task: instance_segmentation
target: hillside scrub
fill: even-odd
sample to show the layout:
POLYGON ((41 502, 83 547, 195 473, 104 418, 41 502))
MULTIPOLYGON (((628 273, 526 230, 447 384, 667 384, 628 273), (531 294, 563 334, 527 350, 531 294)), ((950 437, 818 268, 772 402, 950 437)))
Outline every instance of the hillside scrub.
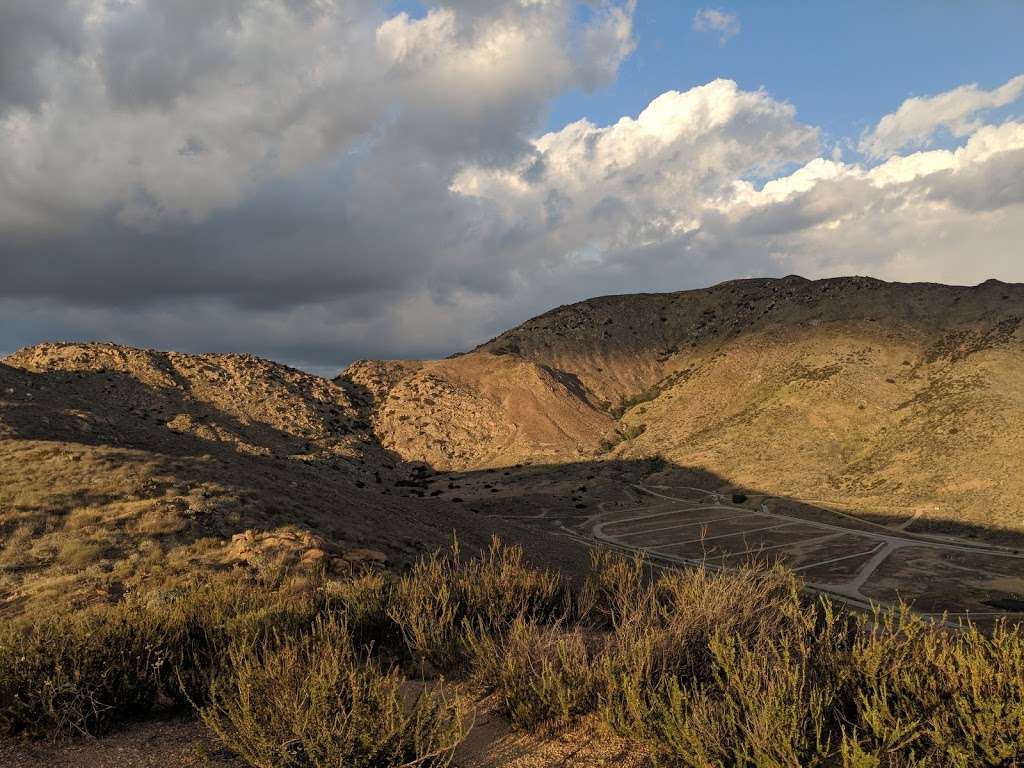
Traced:
POLYGON ((459 697, 448 695, 441 685, 425 690, 408 702, 402 692, 404 681, 395 668, 384 669, 378 661, 358 654, 343 618, 317 619, 308 632, 289 638, 268 637, 259 642, 236 642, 230 647, 225 671, 211 682, 208 704, 200 709, 200 717, 227 747, 257 768, 275 768, 294 765, 315 768, 339 766, 444 766, 450 763, 453 751, 465 736, 470 722, 459 697))
POLYGON ((145 715, 188 708, 191 702, 205 701, 210 679, 218 673, 230 643, 303 632, 311 621, 342 600, 332 598, 324 591, 286 582, 233 583, 226 579, 204 584, 185 585, 164 599, 130 599, 99 611, 59 615, 33 621, 11 622, 0 626, 0 732, 64 736, 102 733, 121 721, 145 715))
POLYGON ((488 550, 476 558, 463 560, 457 542, 447 552, 436 552, 420 560, 409 573, 395 583, 387 613, 398 627, 413 658, 428 662, 438 669, 457 669, 467 664, 469 653, 465 632, 468 626, 485 634, 501 634, 517 617, 532 622, 543 622, 555 619, 566 611, 569 594, 559 574, 525 566, 521 547, 505 547, 495 539, 488 550))
POLYGON ((128 602, 92 614, 5 627, 0 636, 0 727, 9 734, 60 735, 101 732, 126 719, 191 705, 226 746, 256 768, 334 765, 445 765, 471 723, 466 695, 491 695, 514 727, 553 732, 589 717, 638 745, 659 765, 884 768, 987 766, 1008 768, 1024 761, 1024 637, 1019 627, 1001 624, 989 635, 969 625, 955 631, 906 612, 852 615, 824 598, 807 598, 797 577, 785 568, 654 570, 641 561, 599 552, 588 582, 572 586, 556 574, 526 565, 522 551, 496 542, 478 557, 464 558, 457 547, 425 557, 402 578, 371 572, 338 579, 219 584, 190 588, 167 600, 128 602), (431 679, 414 695, 402 672, 431 679))

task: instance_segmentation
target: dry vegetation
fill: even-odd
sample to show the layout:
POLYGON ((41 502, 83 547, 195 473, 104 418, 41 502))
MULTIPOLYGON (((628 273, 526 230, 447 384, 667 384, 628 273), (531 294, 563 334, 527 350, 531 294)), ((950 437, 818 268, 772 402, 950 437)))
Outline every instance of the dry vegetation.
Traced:
POLYGON ((1024 635, 1003 625, 988 637, 969 627, 952 631, 905 614, 849 616, 824 601, 807 601, 795 577, 781 569, 713 573, 699 569, 651 575, 642 562, 599 555, 592 579, 577 586, 523 563, 521 550, 496 544, 476 558, 462 558, 457 550, 430 555, 400 579, 372 573, 339 579, 280 579, 257 585, 223 581, 81 615, 7 625, 0 637, 0 726, 10 734, 28 736, 98 733, 144 714, 193 707, 227 747, 257 768, 342 765, 368 766, 445 765, 472 726, 470 698, 493 693, 515 727, 551 732, 590 718, 625 738, 656 764, 690 766, 841 766, 845 768, 931 766, 1014 766, 1024 759, 1024 635), (405 682, 428 674, 423 686, 405 682))
POLYGON ((479 547, 488 541, 458 508, 446 501, 431 505, 408 499, 414 489, 402 487, 411 470, 385 453, 347 392, 329 381, 249 356, 208 355, 190 356, 98 344, 55 344, 26 349, 0 364, 0 619, 26 614, 79 610, 176 585, 191 574, 214 572, 240 565, 255 572, 282 565, 325 565, 343 569, 358 561, 400 565, 414 561, 427 548, 445 543, 454 527, 479 547))

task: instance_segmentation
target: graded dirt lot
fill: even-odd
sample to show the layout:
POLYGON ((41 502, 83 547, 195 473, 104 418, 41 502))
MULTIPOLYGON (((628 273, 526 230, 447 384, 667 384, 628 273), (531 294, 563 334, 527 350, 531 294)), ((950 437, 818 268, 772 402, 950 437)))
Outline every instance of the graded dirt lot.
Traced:
POLYGON ((471 509, 594 546, 604 546, 643 554, 661 566, 727 568, 750 562, 785 563, 806 580, 809 588, 855 608, 906 603, 916 611, 950 620, 969 617, 986 624, 999 617, 1024 620, 1024 541, 1003 535, 988 542, 974 532, 967 538, 913 532, 914 515, 882 523, 849 511, 833 510, 799 501, 753 494, 737 500, 715 477, 653 462, 622 462, 595 466, 587 463, 560 467, 522 467, 504 471, 446 475, 471 509), (532 489, 532 504, 522 505, 516 489, 532 489))

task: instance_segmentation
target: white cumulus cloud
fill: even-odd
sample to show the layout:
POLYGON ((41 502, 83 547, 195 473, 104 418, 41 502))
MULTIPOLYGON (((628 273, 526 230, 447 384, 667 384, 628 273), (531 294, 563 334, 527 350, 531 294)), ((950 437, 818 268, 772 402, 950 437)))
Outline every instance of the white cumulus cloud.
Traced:
POLYGON ((931 97, 916 97, 908 99, 894 112, 883 116, 875 127, 862 136, 859 145, 860 151, 874 158, 880 158, 905 148, 927 146, 938 129, 945 129, 955 137, 963 137, 972 133, 984 124, 979 117, 979 112, 1008 105, 1019 99, 1024 92, 1024 75, 1018 75, 999 87, 989 91, 981 89, 975 84, 965 85, 931 97))

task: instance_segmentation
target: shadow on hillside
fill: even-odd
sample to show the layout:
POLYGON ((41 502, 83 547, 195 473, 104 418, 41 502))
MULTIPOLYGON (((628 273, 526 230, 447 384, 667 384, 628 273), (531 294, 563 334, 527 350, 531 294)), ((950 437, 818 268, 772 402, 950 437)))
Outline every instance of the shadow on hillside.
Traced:
MULTIPOLYGON (((573 462, 553 465, 525 465, 457 473, 441 472, 427 465, 405 463, 377 445, 368 445, 384 462, 384 472, 358 458, 343 460, 306 438, 262 423, 245 423, 218 408, 189 399, 186 392, 146 386, 130 376, 118 373, 29 373, 5 369, 4 382, 12 378, 17 395, 1 395, 0 425, 13 441, 40 441, 53 444, 52 467, 0 466, 4 474, 45 471, 53 514, 64 515, 76 508, 121 500, 125 495, 157 503, 169 497, 199 493, 197 510, 186 510, 191 525, 173 536, 176 544, 187 544, 210 535, 224 540, 247 529, 273 529, 289 524, 308 529, 329 540, 382 549, 405 564, 424 550, 449 543, 454 530, 468 548, 481 547, 491 533, 524 543, 535 560, 573 570, 585 567, 586 547, 537 522, 538 516, 567 523, 594 516, 604 504, 632 498, 639 506, 657 501, 633 489, 633 484, 651 483, 746 495, 748 507, 768 496, 759 488, 735 487, 726 479, 706 470, 679 466, 659 459, 573 462), (64 461, 74 445, 105 450, 96 459, 96 472, 133 466, 142 481, 130 488, 71 478, 64 461), (226 439, 209 438, 168 428, 166 421, 181 413, 226 439), (263 453, 240 449, 240 444, 257 447, 263 453)), ((1024 533, 957 520, 932 518, 915 522, 908 532, 945 535, 1024 548, 1024 533)), ((827 513, 799 500, 772 496, 773 502, 810 519, 827 513)), ((908 518, 846 510, 869 525, 896 527, 908 518)))
MULTIPOLYGON (((312 450, 314 444, 303 436, 283 431, 263 422, 244 422, 223 410, 189 396, 192 387, 186 378, 176 375, 179 389, 149 386, 122 372, 58 372, 33 373, 17 370, 29 395, 8 403, 3 419, 24 439, 66 439, 88 445, 111 445, 172 453, 193 454, 203 446, 241 444, 265 449, 271 456, 287 456, 312 450), (206 439, 170 428, 167 423, 184 414, 199 429, 206 427, 219 434, 219 439, 206 439)), ((358 432, 351 420, 334 418, 333 428, 338 438, 358 432)), ((325 425, 333 416, 324 409, 325 425)))
POLYGON ((183 510, 191 522, 184 532, 174 534, 174 544, 188 544, 205 537, 225 539, 248 529, 271 529, 293 524, 331 540, 410 554, 451 541, 451 527, 442 523, 449 515, 433 514, 407 499, 386 474, 401 462, 370 440, 370 434, 343 427, 325 440, 313 441, 260 422, 246 423, 220 409, 188 398, 188 391, 151 387, 124 373, 32 373, 5 367, 0 384, 0 441, 7 444, 0 469, 11 487, 19 477, 40 487, 48 515, 59 518, 76 509, 123 500, 151 500, 156 504, 191 494, 195 507, 183 510), (347 437, 363 441, 375 460, 371 467, 358 455, 343 457, 332 451, 333 444, 347 437), (178 414, 186 414, 200 432, 206 427, 209 437, 167 426, 178 414), (26 453, 16 450, 23 441, 26 453))
MULTIPOLYGON (((549 465, 522 465, 447 474, 469 481, 502 483, 503 478, 514 477, 515 484, 525 486, 524 497, 543 495, 528 488, 571 478, 584 481, 590 478, 616 482, 622 490, 633 484, 640 484, 652 475, 660 475, 660 482, 671 480, 673 484, 721 494, 727 500, 735 492, 747 497, 746 507, 768 500, 798 514, 812 519, 822 512, 844 514, 865 522, 864 530, 874 530, 879 526, 923 536, 950 536, 1024 549, 1024 530, 985 525, 961 520, 939 517, 918 518, 906 529, 896 528, 907 523, 913 515, 894 515, 855 509, 821 506, 791 497, 779 496, 758 488, 736 484, 717 474, 702 468, 687 467, 659 458, 629 460, 590 461, 549 465)), ((500 490, 491 504, 486 498, 469 506, 480 507, 482 512, 492 513, 494 505, 501 503, 500 490)), ((596 510, 590 505, 577 512, 583 517, 592 516, 596 510)), ((573 508, 571 493, 562 500, 573 508)), ((646 494, 634 492, 639 503, 646 494)), ((647 496, 649 504, 658 500, 654 497, 647 496)))

